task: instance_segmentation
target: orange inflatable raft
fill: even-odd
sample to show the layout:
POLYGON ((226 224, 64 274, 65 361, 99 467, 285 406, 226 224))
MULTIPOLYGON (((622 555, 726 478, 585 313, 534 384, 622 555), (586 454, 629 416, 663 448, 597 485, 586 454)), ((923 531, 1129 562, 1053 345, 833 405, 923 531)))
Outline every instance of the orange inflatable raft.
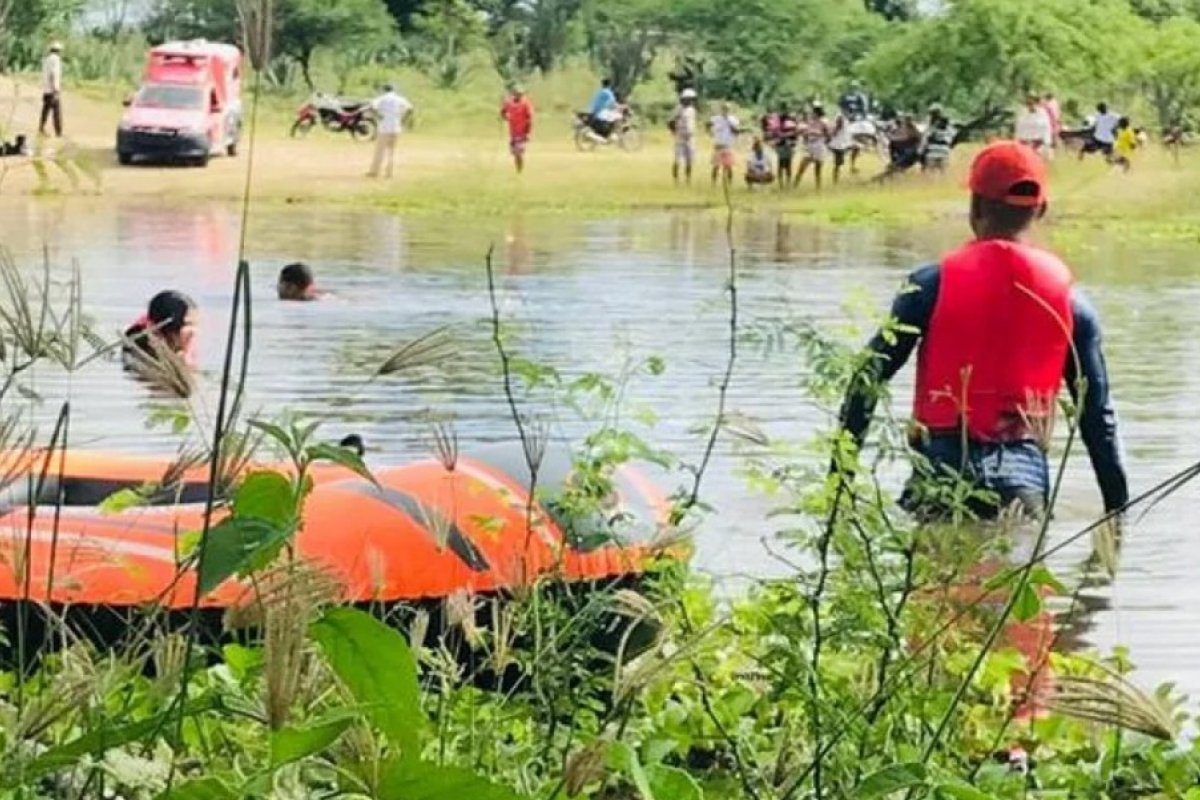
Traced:
MULTIPOLYGON (((339 466, 317 470, 295 545, 301 558, 331 575, 349 603, 413 601, 443 598, 458 592, 483 593, 510 589, 546 576, 568 582, 602 580, 640 574, 656 557, 684 555, 658 546, 668 523, 668 501, 643 466, 626 465, 616 471, 614 497, 605 510, 606 524, 619 519, 620 542, 597 539, 595 532, 558 514, 552 502, 529 501, 529 473, 520 447, 494 446, 459 458, 452 471, 435 459, 375 470, 376 485, 339 466)), ((202 527, 208 467, 185 473, 170 505, 146 506, 106 514, 97 505, 118 490, 161 480, 168 463, 161 459, 68 452, 59 485, 59 455, 54 456, 40 497, 29 498, 27 488, 37 482, 21 476, 11 483, 0 509, 0 601, 24 600, 56 606, 155 607, 178 610, 192 605, 195 589, 195 571, 180 566, 179 537, 202 527)), ((539 469, 537 497, 554 496, 570 479, 571 463, 567 453, 551 451, 539 469)), ((201 599, 202 606, 216 609, 244 603, 249 587, 232 578, 201 599)), ((42 470, 39 456, 32 471, 42 470)))

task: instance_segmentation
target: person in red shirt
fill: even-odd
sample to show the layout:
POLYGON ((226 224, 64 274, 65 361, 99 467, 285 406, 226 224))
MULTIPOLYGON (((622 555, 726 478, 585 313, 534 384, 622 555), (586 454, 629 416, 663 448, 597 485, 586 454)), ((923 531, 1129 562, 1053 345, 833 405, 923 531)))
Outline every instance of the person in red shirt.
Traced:
POLYGON ((521 87, 515 86, 502 106, 501 117, 507 122, 510 142, 510 150, 518 173, 523 172, 527 144, 532 131, 534 114, 533 106, 521 87))

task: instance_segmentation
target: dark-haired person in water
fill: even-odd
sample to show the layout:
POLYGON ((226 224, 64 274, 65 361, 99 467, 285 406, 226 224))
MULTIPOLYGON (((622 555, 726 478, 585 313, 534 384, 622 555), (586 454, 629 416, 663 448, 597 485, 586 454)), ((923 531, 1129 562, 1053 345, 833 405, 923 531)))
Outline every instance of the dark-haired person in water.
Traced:
POLYGON ((882 330, 868 344, 872 359, 851 384, 841 413, 842 426, 861 446, 871 419, 879 382, 889 381, 917 349, 918 356, 913 415, 916 429, 912 445, 928 462, 917 467, 902 500, 906 506, 922 515, 945 516, 938 489, 948 474, 960 476, 992 499, 972 499, 970 507, 980 517, 992 517, 1013 504, 1035 516, 1044 514, 1051 494, 1046 440, 1063 383, 1080 409, 1079 431, 1086 446, 1107 512, 1122 510, 1129 497, 1096 311, 1073 286, 1071 270, 1058 257, 1029 243, 1030 228, 1044 215, 1048 202, 1046 165, 1041 157, 1026 145, 1004 140, 982 149, 970 169, 970 223, 975 239, 944 257, 940 263, 914 271, 892 305, 891 316, 901 327, 882 330))
POLYGON ((155 360, 163 350, 177 355, 188 368, 196 367, 195 340, 195 330, 198 320, 198 313, 194 301, 187 295, 174 290, 158 292, 149 302, 146 313, 124 331, 126 341, 122 349, 122 360, 127 368, 135 368, 148 359, 155 360))
POLYGON ((297 262, 285 266, 280 272, 277 283, 277 294, 279 299, 283 301, 312 301, 320 298, 323 293, 315 285, 313 272, 308 265, 297 262))

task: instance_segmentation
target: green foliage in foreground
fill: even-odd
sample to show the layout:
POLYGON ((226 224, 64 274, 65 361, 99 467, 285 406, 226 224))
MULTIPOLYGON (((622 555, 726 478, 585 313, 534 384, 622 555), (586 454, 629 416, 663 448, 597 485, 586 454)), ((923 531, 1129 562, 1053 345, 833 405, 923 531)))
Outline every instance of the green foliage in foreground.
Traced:
MULTIPOLYGON (((1052 696, 1021 690, 1048 666, 1038 651, 1014 649, 1024 631, 1052 632, 1051 609, 1073 620, 1077 594, 1039 562, 1014 563, 1009 545, 1023 530, 1012 523, 922 526, 897 511, 877 480, 884 463, 909 458, 898 426, 882 427, 874 459, 862 459, 840 438, 818 442, 859 478, 800 469, 797 453, 729 413, 720 428, 745 448, 747 480, 776 500, 772 523, 786 576, 758 583, 738 599, 720 600, 705 580, 667 562, 637 586, 613 585, 586 590, 546 581, 503 598, 451 597, 434 609, 408 609, 380 617, 333 603, 335 587, 295 558, 290 546, 309 491, 312 465, 330 461, 371 479, 356 455, 319 442, 317 424, 257 422, 251 427, 290 462, 289 470, 246 472, 230 490, 229 517, 205 535, 190 538, 187 562, 198 567, 204 588, 237 574, 253 579, 254 601, 227 621, 243 629, 242 641, 205 654, 182 633, 146 634, 126 649, 99 654, 80 642, 43 657, 35 672, 4 672, 0 684, 0 797, 28 799, 101 796, 137 799, 371 797, 387 800, 498 800, 587 798, 657 800, 926 797, 948 800, 1003 800, 1029 797, 1197 797, 1200 747, 1175 743, 1187 718, 1169 687, 1148 695, 1131 683, 1126 657, 1051 656, 1058 691, 1052 696), (1030 703, 1050 710, 1031 724, 1016 717, 1030 703), (646 631, 656 634, 643 649, 633 644, 646 631)), ((510 369, 512 410, 547 396, 601 424, 575 456, 579 478, 553 505, 556 517, 590 521, 601 532, 614 469, 631 459, 656 455, 614 421, 630 380, 657 378, 670 368, 661 358, 631 365, 620 378, 573 377, 522 359, 496 317, 496 343, 510 369)), ((813 401, 835 399, 862 366, 860 355, 805 328, 770 322, 745 333, 742 342, 806 356, 813 401)), ((1118 540, 1102 532, 1087 573, 1102 580, 1114 569, 1118 540)), ((960 509, 973 494, 964 486, 939 483, 948 503, 960 509)), ((530 458, 537 452, 538 428, 522 427, 530 458)), ((438 454, 452 464, 452 438, 442 435, 438 454)), ((22 341, 15 326, 3 335, 7 346, 22 341)), ((679 518, 700 506, 682 501, 679 518)))

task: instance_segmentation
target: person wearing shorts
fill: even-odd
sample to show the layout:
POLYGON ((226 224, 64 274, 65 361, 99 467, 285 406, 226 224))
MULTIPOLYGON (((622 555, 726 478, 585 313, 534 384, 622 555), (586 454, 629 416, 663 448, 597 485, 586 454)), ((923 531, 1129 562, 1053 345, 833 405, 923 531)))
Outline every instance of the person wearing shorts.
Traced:
POLYGON ((1103 154, 1107 160, 1111 161, 1116 137, 1116 129, 1121 117, 1109 109, 1106 103, 1101 102, 1097 106, 1091 132, 1080 152, 1080 161, 1088 154, 1099 152, 1103 154))
POLYGON ((674 144, 674 158, 672 170, 673 179, 678 184, 682 167, 686 182, 691 184, 695 154, 695 139, 697 123, 697 111, 696 106, 697 94, 694 89, 686 88, 680 94, 680 103, 671 119, 669 126, 673 134, 674 144))
POLYGON ((532 131, 534 112, 531 103, 520 86, 514 86, 501 109, 501 117, 508 123, 509 146, 516 170, 519 174, 523 172, 528 141, 532 131))
MULTIPOLYGON (((839 182, 841 171, 849 156, 856 150, 850 128, 850 121, 845 113, 839 112, 833 123, 830 135, 829 148, 833 158, 833 181, 835 185, 839 182)), ((852 171, 854 167, 852 162, 852 171)))
POLYGON ((708 123, 714 146, 712 169, 712 182, 715 187, 720 177, 728 185, 733 181, 734 149, 741 125, 733 114, 729 103, 723 103, 718 114, 713 116, 708 123))
POLYGON ((802 135, 804 146, 804 154, 795 178, 795 185, 799 185, 809 167, 813 167, 816 189, 821 190, 823 166, 829 155, 829 143, 831 130, 823 108, 819 105, 815 105, 803 129, 802 135))
POLYGON ((778 131, 772 142, 776 155, 778 168, 779 186, 781 190, 791 187, 793 179, 793 162, 798 143, 800 132, 798 123, 795 116, 786 110, 781 112, 778 131))

